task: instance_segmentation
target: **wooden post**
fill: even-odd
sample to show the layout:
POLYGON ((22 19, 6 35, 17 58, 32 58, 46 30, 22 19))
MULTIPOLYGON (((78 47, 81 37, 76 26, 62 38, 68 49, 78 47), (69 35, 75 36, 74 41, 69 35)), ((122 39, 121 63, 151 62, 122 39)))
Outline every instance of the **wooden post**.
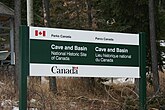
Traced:
POLYGON ((13 25, 14 21, 13 18, 10 18, 10 46, 11 52, 10 50, 11 54, 11 61, 10 61, 13 66, 15 63, 15 59, 14 46, 14 23, 13 25))

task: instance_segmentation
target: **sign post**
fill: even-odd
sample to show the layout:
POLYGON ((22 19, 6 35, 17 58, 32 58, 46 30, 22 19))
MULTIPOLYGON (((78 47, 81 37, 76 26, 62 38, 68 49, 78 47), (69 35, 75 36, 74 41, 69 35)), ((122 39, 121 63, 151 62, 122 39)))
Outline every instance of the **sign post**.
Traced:
POLYGON ((140 105, 140 110, 146 110, 147 107, 146 102, 146 44, 145 46, 146 41, 145 37, 145 33, 140 33, 139 36, 140 34, 139 38, 140 36, 140 76, 139 87, 139 91, 140 105))
POLYGON ((28 102, 21 100, 22 96, 26 101, 27 91, 27 77, 29 72, 29 76, 58 76, 81 77, 119 77, 140 78, 140 109, 145 110, 145 101, 146 93, 145 70, 145 54, 144 34, 141 33, 139 34, 113 33, 114 32, 99 32, 74 30, 64 29, 51 28, 33 27, 21 27, 21 33, 20 35, 22 40, 21 43, 21 57, 20 88, 20 107, 24 107, 28 102), (25 95, 23 96, 23 92, 25 95))
POLYGON ((29 28, 25 26, 21 26, 20 29, 20 45, 19 43, 20 47, 20 54, 19 52, 20 62, 19 60, 20 64, 20 66, 19 70, 20 68, 19 77, 19 110, 27 110, 27 77, 29 73, 29 28))

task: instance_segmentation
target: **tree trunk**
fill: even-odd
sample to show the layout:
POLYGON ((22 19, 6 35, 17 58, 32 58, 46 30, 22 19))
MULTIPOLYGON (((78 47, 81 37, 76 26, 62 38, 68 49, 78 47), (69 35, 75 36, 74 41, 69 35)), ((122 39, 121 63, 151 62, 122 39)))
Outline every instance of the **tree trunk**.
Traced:
POLYGON ((91 13, 92 9, 91 0, 87 0, 87 8, 88 20, 88 27, 91 31, 92 25, 92 11, 91 13))
POLYGON ((156 36, 155 21, 155 13, 154 0, 149 0, 149 23, 150 27, 149 25, 150 31, 150 37, 151 53, 151 60, 152 64, 151 65, 152 67, 153 81, 154 92, 157 93, 155 92, 159 91, 159 79, 158 68, 157 57, 157 53, 156 40, 156 36))
MULTIPOLYGON (((86 89, 90 90, 88 91, 93 90, 91 91, 95 90, 93 89, 95 86, 95 81, 93 77, 89 77, 91 78, 82 78, 84 84, 86 89)), ((87 6, 88 22, 88 27, 91 31, 92 29, 92 15, 91 11, 92 7, 91 4, 91 0, 86 0, 87 6)))
MULTIPOLYGON (((34 21, 33 10, 33 0, 27 0, 27 26, 33 26, 34 25, 34 21)), ((41 77, 30 77, 30 81, 33 81, 38 84, 41 84, 41 77)))
POLYGON ((161 0, 161 5, 162 9, 165 9, 165 0, 161 0))
POLYGON ((27 0, 27 25, 29 26, 34 25, 33 14, 33 0, 27 0))
POLYGON ((19 27, 21 24, 21 0, 15 0, 14 3, 14 21, 15 31, 14 29, 15 33, 15 79, 14 77, 15 81, 14 80, 15 84, 15 90, 17 93, 18 87, 18 80, 20 67, 19 69, 20 66, 19 61, 19 27))
POLYGON ((78 6, 79 2, 78 4, 79 0, 75 0, 76 8, 77 20, 78 21, 77 24, 78 29, 81 29, 80 20, 79 5, 78 6))
POLYGON ((42 0, 43 5, 43 9, 44 21, 44 26, 49 27, 50 27, 50 16, 49 5, 50 1, 48 0, 42 0))
MULTIPOLYGON (((42 0, 43 6, 44 22, 44 26, 49 27, 50 27, 50 17, 49 4, 50 3, 49 0, 42 0)), ((49 85, 50 91, 52 91, 55 95, 57 92, 57 86, 56 81, 56 77, 49 77, 49 85)))

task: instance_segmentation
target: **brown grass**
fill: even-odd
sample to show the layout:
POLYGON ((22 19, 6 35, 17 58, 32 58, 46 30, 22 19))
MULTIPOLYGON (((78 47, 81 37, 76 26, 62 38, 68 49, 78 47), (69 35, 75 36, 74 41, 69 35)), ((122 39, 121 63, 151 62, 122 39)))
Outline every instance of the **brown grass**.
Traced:
POLYGON ((48 84, 42 84, 42 88, 40 85, 33 85, 36 83, 31 83, 33 84, 29 86, 29 100, 36 99, 37 99, 37 102, 33 103, 33 105, 30 102, 29 106, 40 108, 43 110, 118 110, 122 109, 129 110, 135 110, 139 107, 137 106, 138 100, 138 96, 133 90, 133 86, 127 86, 115 85, 111 87, 109 87, 103 86, 104 90, 99 90, 95 89, 95 91, 90 91, 84 88, 84 86, 81 78, 59 78, 57 79, 58 89, 58 93, 55 95, 50 92, 49 93, 48 84))
MULTIPOLYGON (((57 86, 58 90, 57 94, 53 94, 53 93, 49 91, 49 87, 48 83, 44 83, 40 84, 36 83, 36 81, 31 79, 29 82, 30 82, 28 86, 28 107, 31 108, 37 108, 40 110, 138 110, 139 104, 139 97, 137 93, 135 91, 135 86, 133 85, 118 85, 104 86, 99 83, 96 83, 97 87, 96 86, 94 90, 90 91, 86 89, 82 80, 82 78, 64 78, 60 77, 62 78, 57 78, 57 86), (100 89, 97 88, 102 88, 100 89)), ((153 94, 153 87, 150 85, 147 86, 147 98, 148 110, 154 109, 152 108, 158 109, 160 106, 165 105, 165 73, 160 73, 160 80, 161 92, 157 94, 153 94)), ((5 76, 5 80, 0 80, 4 82, 2 83, 4 84, 0 84, 0 102, 2 102, 6 100, 11 100, 11 102, 7 105, 11 107, 14 105, 17 106, 19 105, 16 102, 18 101, 18 96, 14 91, 14 87, 13 83, 11 79, 6 79, 7 77, 6 78, 5 76)), ((9 110, 3 108, 2 110, 9 110)))

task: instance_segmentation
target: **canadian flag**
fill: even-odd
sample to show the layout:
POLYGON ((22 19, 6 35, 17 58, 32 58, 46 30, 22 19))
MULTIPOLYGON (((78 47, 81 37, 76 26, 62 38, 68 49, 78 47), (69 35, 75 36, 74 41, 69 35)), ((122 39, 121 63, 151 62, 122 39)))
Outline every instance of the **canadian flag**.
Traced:
POLYGON ((79 67, 75 66, 74 65, 73 70, 78 70, 78 68, 79 67))
POLYGON ((43 31, 35 30, 35 36, 46 36, 46 31, 43 31))

